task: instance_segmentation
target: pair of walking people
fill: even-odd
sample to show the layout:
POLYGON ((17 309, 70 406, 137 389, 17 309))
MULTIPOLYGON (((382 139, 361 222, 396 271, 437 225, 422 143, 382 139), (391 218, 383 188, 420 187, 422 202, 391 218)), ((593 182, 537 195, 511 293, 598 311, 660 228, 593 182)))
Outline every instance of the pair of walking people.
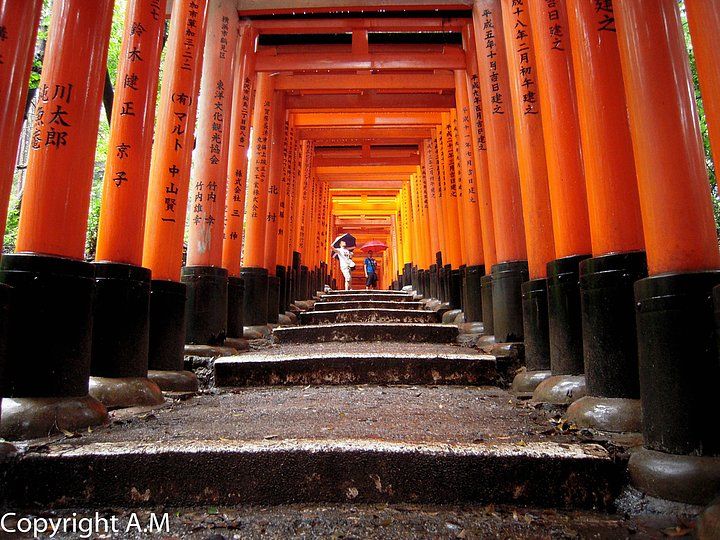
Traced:
MULTIPOLYGON (((345 279, 345 290, 351 290, 351 271, 356 265, 352 258, 352 251, 348 249, 345 241, 341 241, 338 248, 333 248, 337 255, 339 262, 341 271, 345 279)), ((370 251, 364 261, 364 269, 366 280, 366 289, 375 288, 378 281, 376 270, 377 264, 370 251)))

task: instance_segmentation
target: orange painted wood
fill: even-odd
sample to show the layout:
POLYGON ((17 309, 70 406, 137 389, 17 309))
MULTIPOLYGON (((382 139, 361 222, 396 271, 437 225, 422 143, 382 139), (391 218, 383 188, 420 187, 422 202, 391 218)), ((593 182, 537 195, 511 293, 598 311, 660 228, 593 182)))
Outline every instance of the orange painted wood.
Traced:
POLYGON ((267 220, 268 182, 268 169, 271 157, 272 146, 270 143, 272 114, 274 109, 272 102, 273 96, 273 81, 268 73, 258 73, 256 77, 256 94, 253 115, 253 126, 250 143, 251 155, 248 167, 247 192, 245 206, 245 229, 242 262, 243 267, 254 268, 264 268, 265 261, 264 254, 265 233, 267 220))
POLYGON ((466 238, 466 257, 464 261, 468 266, 484 265, 483 238, 481 223, 477 169, 475 161, 475 148, 472 137, 471 112, 467 89, 467 72, 459 69, 455 73, 456 83, 456 99, 458 111, 458 136, 459 160, 462 171, 463 181, 462 188, 463 218, 461 235, 466 238))
POLYGON ((492 204, 489 174, 487 144, 485 129, 484 115, 480 93, 479 76, 477 70, 477 60, 474 53, 475 49, 474 37, 471 27, 467 27, 464 36, 469 51, 466 86, 470 111, 470 123, 474 158, 477 196, 481 221, 481 225, 484 265, 488 274, 493 265, 497 263, 495 241, 492 204))
MULTIPOLYGON (((459 141, 457 111, 453 108, 449 113, 451 129, 447 136, 452 152, 452 169, 455 180, 457 197, 456 199, 458 218, 458 231, 465 231, 465 223, 464 202, 465 184, 466 178, 459 159, 459 141)), ((460 242, 460 259, 462 265, 467 261, 467 237, 463 234, 458 234, 460 242)))
POLYGON ((3 143, 0 147, 0 238, 4 237, 8 206, 15 168, 19 139, 23 121, 25 99, 42 5, 42 0, 28 0, 20 2, 13 0, 0 0, 0 26, 3 30, 3 37, 0 41, 0 86, 3 90, 0 94, 0 139, 3 143))
POLYGON ((556 257, 562 257, 591 253, 591 243, 579 124, 573 70, 573 66, 565 0, 555 0, 551 2, 526 2, 530 17, 537 69, 535 76, 542 109, 542 118, 550 192, 556 257))
POLYGON ((248 149, 250 141, 251 117, 253 109, 255 76, 254 71, 253 34, 251 27, 246 24, 241 26, 236 48, 236 63, 234 68, 232 113, 230 121, 230 128, 228 156, 228 184, 226 193, 224 236, 222 258, 222 266, 228 270, 229 276, 239 277, 240 273, 248 162, 248 149))
POLYGON ((272 277, 276 274, 276 270, 278 239, 278 230, 283 170, 283 163, 287 141, 287 113, 284 108, 282 99, 284 95, 276 90, 273 97, 273 105, 274 109, 269 138, 269 142, 272 146, 270 153, 270 162, 268 167, 267 184, 267 198, 266 221, 264 248, 264 266, 272 277))
POLYGON ((165 22, 164 16, 166 1, 144 0, 131 0, 127 6, 123 39, 118 65, 118 75, 115 87, 107 162, 105 170, 96 255, 96 260, 140 265, 142 260, 145 217, 160 59, 165 22), (123 114, 130 102, 136 114, 123 114))
POLYGON ((192 150, 194 142, 195 122, 198 104, 197 99, 200 84, 207 9, 206 0, 175 0, 170 21, 170 28, 163 68, 163 79, 151 163, 143 248, 143 266, 150 268, 153 274, 153 279, 178 281, 180 277, 192 150), (186 36, 187 31, 194 35, 186 36))
POLYGON ((720 165, 720 60, 719 56, 720 48, 720 3, 714 0, 685 0, 685 3, 701 90, 704 109, 713 151, 714 162, 720 165))
POLYGON ((527 259, 520 184, 515 146, 511 97, 500 0, 477 0, 473 7, 473 23, 482 107, 485 114, 485 125, 487 136, 489 179, 492 202, 497 262, 504 262, 527 259))
POLYGON ((438 137, 434 136, 430 144, 431 148, 431 159, 430 164, 432 172, 432 178, 435 188, 435 196, 440 247, 440 251, 444 260, 443 263, 447 262, 448 254, 448 250, 446 238, 448 228, 445 218, 446 214, 444 201, 443 188, 443 171, 440 165, 439 152, 438 137))
POLYGON ((292 174, 292 162, 295 150, 294 130, 290 122, 288 121, 285 134, 285 140, 282 151, 283 156, 282 171, 280 182, 280 200, 277 218, 278 227, 277 232, 278 237, 276 251, 277 265, 288 266, 291 260, 288 254, 289 247, 288 238, 289 207, 291 198, 292 174))
POLYGON ((438 218, 438 206, 436 190, 435 173, 432 161, 432 143, 426 139, 422 146, 422 159, 424 167, 424 178, 429 229, 429 240, 431 252, 431 264, 435 264, 435 254, 441 249, 440 245, 441 237, 440 226, 438 218))
POLYGON ((225 209, 228 183, 228 154, 230 139, 230 121, 232 114, 232 90, 235 51, 238 31, 237 24, 236 3, 232 0, 208 0, 208 9, 200 91, 199 97, 196 145, 193 154, 193 166, 190 186, 191 190, 189 234, 187 252, 187 266, 222 266, 222 259, 225 209))
POLYGON ((649 271, 651 275, 664 273, 718 269, 720 260, 700 130, 678 5, 674 0, 657 0, 651 3, 640 0, 627 0, 615 4, 615 16, 638 180, 639 193, 649 271))
POLYGON ((294 240, 295 250, 302 254, 304 246, 305 209, 306 205, 305 199, 309 183, 312 154, 312 143, 304 140, 301 144, 301 149, 300 162, 298 170, 298 176, 296 181, 298 185, 297 190, 297 195, 294 200, 293 212, 294 230, 294 240))
POLYGON ((644 249, 643 232, 632 144, 627 116, 627 107, 612 6, 599 9, 595 0, 568 0, 568 27, 572 43, 573 61, 583 153, 593 256, 644 249))
POLYGON ((42 74, 38 89, 38 99, 16 246, 16 252, 33 252, 77 259, 84 259, 88 211, 93 172, 101 102, 113 5, 111 0, 88 2, 84 0, 63 0, 54 2, 42 74))
POLYGON ((460 236, 460 227, 458 207, 458 190, 457 179, 454 168, 454 149, 451 134, 452 128, 451 119, 449 113, 443 113, 443 123, 439 131, 440 151, 441 162, 444 169, 443 186, 443 194, 445 209, 446 242, 448 249, 448 262, 456 269, 462 264, 462 252, 460 236))
POLYGON ((537 69, 530 30, 530 18, 526 8, 503 1, 502 7, 510 80, 516 144, 522 195, 522 204, 527 244, 527 256, 530 279, 546 278, 546 264, 555 258, 553 226, 540 101, 538 96, 537 69))

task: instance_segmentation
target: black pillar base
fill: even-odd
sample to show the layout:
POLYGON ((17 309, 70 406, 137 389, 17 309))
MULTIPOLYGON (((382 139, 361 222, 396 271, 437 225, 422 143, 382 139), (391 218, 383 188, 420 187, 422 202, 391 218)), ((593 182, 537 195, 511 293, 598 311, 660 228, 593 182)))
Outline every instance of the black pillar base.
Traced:
POLYGON ((148 368, 150 285, 151 273, 149 269, 127 264, 103 262, 94 264, 96 291, 94 304, 93 317, 91 376, 99 377, 146 377, 148 368))
POLYGON ((245 326, 263 326, 268 324, 268 300, 269 280, 268 271, 263 268, 242 268, 241 273, 245 286, 243 301, 243 318, 245 326))
POLYGON ((302 300, 307 300, 309 297, 308 293, 309 277, 308 266, 301 266, 299 273, 299 295, 297 299, 302 300))
POLYGON ((521 286, 528 278, 528 266, 527 261, 512 261, 495 264, 492 268, 492 297, 494 334, 497 342, 518 342, 523 341, 522 299, 521 286))
POLYGON ((278 296, 278 312, 284 314, 287 309, 288 305, 286 303, 287 286, 286 271, 285 267, 278 265, 276 268, 276 275, 279 281, 278 296))
POLYGON ((92 334, 92 308, 95 285, 93 264, 59 257, 28 254, 7 254, 0 260, 0 282, 12 287, 10 315, 5 321, 8 326, 7 357, 15 360, 6 364, 2 395, 12 399, 6 399, 0 436, 8 438, 22 438, 47 435, 61 428, 60 421, 79 429, 104 422, 108 418, 104 406, 88 395, 88 383, 90 371, 92 334), (37 343, 38 336, 42 336, 51 347, 28 348, 28 344, 37 343), (71 406, 59 409, 50 404, 72 402, 71 406), (50 416, 54 410, 58 412, 57 423, 50 416))
POLYGON ((460 275, 460 295, 461 297, 460 308, 463 312, 463 318, 464 316, 464 311, 467 304, 467 300, 466 296, 467 292, 467 265, 461 265, 459 269, 460 275))
POLYGON ((542 372, 550 370, 550 355, 547 292, 547 282, 545 278, 528 280, 521 285, 525 352, 525 361, 528 372, 542 372))
POLYGON ((277 276, 268 276, 268 296, 267 315, 268 323, 275 324, 279 323, 279 301, 280 281, 277 276))
POLYGON ((186 284, 167 280, 151 280, 150 309, 149 370, 170 371, 182 371, 184 367, 184 357, 185 335, 186 328, 185 319, 186 284))
POLYGON ((465 291, 465 302, 464 306, 465 322, 478 322, 483 321, 482 284, 482 278, 485 273, 485 269, 483 265, 466 266, 465 291))
POLYGON ((451 309, 462 309, 462 288, 461 284, 462 278, 460 269, 449 270, 450 305, 451 309))
MULTIPOLYGON (((4 378, 4 371, 7 360, 7 346, 9 327, 11 305, 13 289, 8 285, 0 282, 0 396, 2 395, 2 391, 4 378)), ((0 459, 3 455, 2 448, 0 448, 0 459)), ((0 407, 0 416, 3 413, 0 407)), ((0 405, 2 400, 0 397, 0 405)))
POLYGON ((295 286, 295 278, 293 269, 291 267, 287 267, 285 272, 286 280, 286 288, 285 295, 284 308, 286 312, 290 310, 290 305, 293 301, 295 286))
POLYGON ((643 430, 645 445, 649 449, 672 454, 720 455, 720 432, 714 422, 707 422, 708 412, 717 409, 717 381, 720 375, 714 329, 714 311, 711 291, 720 281, 720 270, 706 272, 667 274, 649 277, 636 282, 634 287, 636 307, 640 384, 643 412, 643 430))
POLYGON ((421 269, 417 269, 417 286, 416 290, 417 294, 423 297, 425 296, 425 270, 421 269))
POLYGON ((438 299, 438 274, 437 265, 434 264, 430 266, 428 271, 429 279, 429 288, 428 292, 429 294, 429 298, 438 299))
POLYGON ((588 254, 559 258, 547 264, 548 300, 548 313, 551 359, 551 370, 554 375, 581 375, 584 371, 582 340, 582 321, 580 305, 579 278, 579 265, 582 260, 589 258, 588 254))
POLYGON ((484 333, 487 335, 494 335, 493 304, 492 281, 492 274, 487 274, 481 277, 482 318, 482 321, 484 325, 484 333))
POLYGON ((244 281, 239 277, 229 276, 228 279, 228 304, 227 327, 227 337, 232 338, 242 338, 244 331, 243 311, 244 281))
POLYGON ((187 287, 186 316, 186 344, 222 345, 227 334, 228 294, 228 273, 226 269, 218 267, 198 266, 182 267, 181 280, 187 287))
POLYGON ((92 314, 95 285, 93 265, 82 261, 50 256, 27 254, 6 254, 0 260, 0 282, 13 287, 7 346, 7 356, 15 360, 6 364, 3 396, 14 397, 51 397, 86 396, 88 392, 88 379, 90 374, 92 331, 92 314), (52 346, 28 349, 28 344, 36 343, 39 335, 52 346))
POLYGON ((644 251, 601 256, 583 260, 580 264, 580 288, 584 365, 588 396, 640 399, 639 386, 634 292, 633 287, 635 282, 647 276, 647 263, 644 251))

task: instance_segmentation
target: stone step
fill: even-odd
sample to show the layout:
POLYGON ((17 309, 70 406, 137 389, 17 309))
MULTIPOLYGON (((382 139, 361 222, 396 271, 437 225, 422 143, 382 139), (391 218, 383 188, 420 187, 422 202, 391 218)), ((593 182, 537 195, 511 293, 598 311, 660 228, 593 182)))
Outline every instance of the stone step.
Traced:
POLYGON ((424 303, 412 301, 404 302, 376 300, 367 300, 365 301, 327 301, 317 302, 314 306, 314 311, 328 311, 346 309, 362 309, 366 308, 387 309, 410 309, 419 310, 424 308, 424 303))
POLYGON ((621 474, 604 449, 595 445, 561 446, 555 443, 497 444, 394 443, 371 440, 326 440, 301 439, 282 441, 200 440, 94 443, 73 447, 66 445, 51 446, 46 452, 28 454, 5 474, 5 505, 9 507, 48 506, 77 507, 107 505, 231 505, 242 504, 265 505, 319 502, 376 503, 385 502, 446 503, 474 502, 528 504, 568 507, 605 507, 621 474))
POLYGON ((412 295, 404 293, 398 293, 386 294, 374 292, 358 291, 357 293, 349 294, 326 294, 320 297, 319 303, 332 301, 333 302, 358 301, 385 301, 408 302, 414 301, 414 297, 412 295))
POLYGON ((450 343, 455 341, 459 333, 457 326, 437 324, 377 323, 340 323, 336 324, 308 325, 289 327, 280 327, 273 330, 273 334, 280 343, 342 342, 373 341, 423 343, 450 343))
POLYGON ((378 322, 423 323, 437 323, 441 322, 437 313, 433 311, 415 310, 393 309, 361 308, 359 309, 348 309, 313 311, 300 314, 299 320, 301 324, 325 324, 355 322, 361 323, 378 322))
POLYGON ((578 441, 564 432, 548 437, 549 413, 522 407, 505 390, 446 386, 433 388, 358 386, 323 387, 249 388, 238 392, 199 396, 132 417, 119 418, 114 424, 70 437, 62 436, 30 442, 16 457, 0 463, 0 504, 7 508, 94 508, 128 506, 266 505, 316 503, 505 503, 550 507, 607 509, 621 487, 625 463, 615 461, 603 447, 578 441))
POLYGON ((359 295, 371 293, 371 294, 384 295, 412 294, 409 292, 393 290, 382 290, 374 289, 370 290, 364 289, 355 289, 353 290, 332 290, 324 292, 318 293, 319 294, 328 296, 347 295, 359 295))
POLYGON ((382 351, 368 353, 364 344, 356 343, 341 344, 323 343, 311 345, 289 345, 273 349, 217 359, 214 364, 214 384, 219 387, 326 384, 342 385, 357 384, 414 384, 498 385, 500 380, 497 363, 495 357, 476 353, 459 347, 418 344, 385 344, 382 351))

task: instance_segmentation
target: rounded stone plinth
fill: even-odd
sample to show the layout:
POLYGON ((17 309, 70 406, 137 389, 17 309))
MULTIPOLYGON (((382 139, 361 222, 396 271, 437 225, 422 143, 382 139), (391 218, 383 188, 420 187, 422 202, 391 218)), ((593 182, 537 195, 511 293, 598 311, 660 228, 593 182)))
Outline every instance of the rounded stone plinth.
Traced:
POLYGON ((278 317, 278 323, 281 325, 288 325, 292 324, 292 322, 290 318, 285 314, 279 314, 278 317))
POLYGON ((552 376, 550 370, 534 371, 523 370, 514 377, 512 385, 512 392, 519 394, 532 394, 536 389, 540 383, 552 376))
POLYGON ((478 335, 483 334, 485 328, 484 323, 480 322, 466 322, 457 325, 461 334, 471 334, 478 335))
POLYGON ((249 350, 249 344, 247 339, 239 337, 235 337, 233 338, 226 338, 224 344, 225 346, 230 348, 239 352, 249 350))
POLYGON ((708 540, 720 538, 720 500, 717 500, 704 510, 696 523, 696 538, 700 540, 708 540))
POLYGON ((269 325, 258 325, 254 326, 244 326, 244 333, 243 337, 246 339, 258 339, 266 337, 270 335, 272 331, 269 325), (248 335, 252 335, 256 337, 248 337, 248 335))
POLYGON ((463 312, 459 309, 451 309, 442 314, 442 324, 454 324, 456 318, 463 312))
POLYGON ((164 400, 162 393, 158 385, 143 377, 130 377, 116 378, 91 376, 89 380, 89 392, 91 396, 99 401, 108 409, 113 409, 140 406, 150 406, 162 404, 164 400))
POLYGON ((558 405, 567 405, 585 396, 586 392, 585 379, 584 375, 558 375, 549 377, 538 385, 533 394, 533 401, 548 403, 558 405))
POLYGON ((6 442, 0 442, 0 463, 5 459, 9 459, 16 455, 18 451, 16 447, 10 443, 6 442))
POLYGON ((291 311, 286 311, 285 314, 289 319, 291 324, 297 324, 298 318, 297 320, 297 315, 291 311))
POLYGON ((237 350, 230 345, 226 337, 224 340, 224 346, 202 345, 185 345, 184 352, 185 356, 216 357, 229 356, 237 354, 237 350))
POLYGON ((638 489, 649 495, 660 498, 689 504, 704 505, 710 503, 720 490, 720 457, 695 456, 670 454, 642 448, 632 453, 628 466, 632 484, 638 489))
POLYGON ((2 416, 0 420, 0 437, 10 440, 30 439, 44 437, 60 432, 75 432, 106 423, 108 419, 107 410, 104 405, 94 398, 88 395, 81 397, 14 398, 2 398, 2 416))
POLYGON ((455 318, 454 323, 457 324, 464 324, 465 322, 465 316, 464 312, 460 312, 455 318))
POLYGON ((612 432, 640 432, 642 428, 642 412, 641 403, 638 399, 585 396, 572 403, 569 407, 567 413, 568 419, 580 427, 583 427, 612 432))
POLYGON ((196 392, 198 389, 198 382, 197 377, 193 372, 187 371, 176 371, 154 370, 148 370, 148 378, 158 386, 165 392, 196 392))

